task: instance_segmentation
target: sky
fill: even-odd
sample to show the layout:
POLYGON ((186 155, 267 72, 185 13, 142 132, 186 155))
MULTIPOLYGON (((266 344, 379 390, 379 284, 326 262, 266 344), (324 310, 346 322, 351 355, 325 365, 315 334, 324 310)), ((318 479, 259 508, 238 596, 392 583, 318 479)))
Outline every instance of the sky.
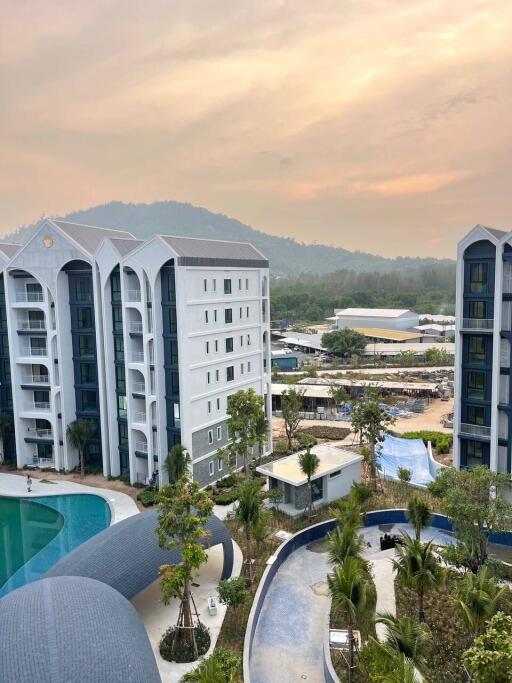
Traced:
POLYGON ((144 202, 168 199, 189 202, 236 218, 268 233, 390 256, 405 255, 454 257, 456 242, 476 223, 512 229, 512 39, 512 2, 501 0, 144 0, 0 0, 0 236, 44 215, 58 215, 113 200, 144 202))

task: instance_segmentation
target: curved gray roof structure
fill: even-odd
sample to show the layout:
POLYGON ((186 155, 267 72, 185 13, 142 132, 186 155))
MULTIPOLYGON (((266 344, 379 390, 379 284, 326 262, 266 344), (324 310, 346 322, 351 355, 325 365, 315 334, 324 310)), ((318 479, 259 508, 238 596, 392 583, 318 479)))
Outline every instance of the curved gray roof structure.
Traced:
POLYGON ((0 641, 0 677, 3 683, 131 683, 160 683, 161 679, 146 631, 134 607, 118 593, 103 583, 80 577, 59 577, 39 580, 12 592, 0 600, 0 622, 3 626, 0 641))
MULTIPOLYGON (((127 599, 131 599, 158 578, 160 566, 164 564, 178 564, 181 560, 181 553, 179 549, 163 550, 159 547, 156 532, 158 509, 134 515, 102 531, 81 545, 53 566, 45 577, 66 576, 80 576, 92 578, 107 584, 118 591, 127 599)), ((225 525, 216 516, 210 516, 206 528, 210 535, 203 540, 206 548, 222 543, 224 552, 222 579, 230 578, 233 566, 233 547, 231 537, 225 525)))

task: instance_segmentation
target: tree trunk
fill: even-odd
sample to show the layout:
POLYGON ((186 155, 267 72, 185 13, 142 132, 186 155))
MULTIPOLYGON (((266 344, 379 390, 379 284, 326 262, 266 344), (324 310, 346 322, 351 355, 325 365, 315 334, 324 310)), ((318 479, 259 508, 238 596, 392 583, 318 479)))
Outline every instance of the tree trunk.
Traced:
POLYGON ((419 592, 418 597, 419 622, 421 623, 425 623, 425 617, 424 600, 424 596, 423 592, 419 592))
POLYGON ((353 631, 351 621, 348 624, 348 638, 349 652, 348 675, 348 683, 351 683, 352 679, 352 674, 354 655, 354 644, 353 631))
POLYGON ((193 646, 195 659, 198 658, 197 646, 193 630, 193 619, 191 607, 190 586, 190 581, 187 577, 184 582, 183 600, 182 604, 183 618, 183 625, 184 639, 188 644, 193 646))
POLYGON ((252 585, 253 581, 254 581, 252 559, 252 542, 250 530, 249 525, 246 528, 246 538, 247 552, 246 550, 247 575, 249 583, 252 585))
POLYGON ((249 468, 248 456, 247 453, 244 453, 244 474, 246 479, 249 479, 250 475, 249 468))
POLYGON ((309 522, 311 522, 312 516, 312 485, 311 478, 309 478, 308 481, 309 496, 308 511, 308 516, 309 522))
POLYGON ((81 478, 84 478, 85 476, 85 466, 84 451, 82 448, 79 453, 80 461, 81 474, 81 478))
POLYGON ((373 492, 377 492, 376 468, 375 463, 375 443, 371 442, 370 445, 370 463, 369 461, 370 469, 370 475, 372 484, 373 492))

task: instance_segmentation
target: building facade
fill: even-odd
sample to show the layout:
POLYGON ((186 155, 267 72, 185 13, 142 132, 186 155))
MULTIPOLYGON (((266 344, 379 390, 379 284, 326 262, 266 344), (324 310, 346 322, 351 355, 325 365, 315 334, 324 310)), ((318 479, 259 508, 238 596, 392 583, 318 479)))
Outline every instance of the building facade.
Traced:
POLYGON ((386 309, 358 308, 347 308, 345 309, 335 309, 332 317, 328 319, 333 322, 333 329, 356 328, 381 328, 387 330, 407 331, 412 329, 419 325, 419 317, 417 313, 406 309, 386 309))
MULTIPOLYGON (((12 383, 12 432, 4 436, 3 459, 15 459, 18 466, 33 465, 69 470, 78 465, 78 454, 66 441, 66 427, 76 419, 89 419, 96 428, 86 447, 86 462, 109 476, 128 476, 131 482, 144 482, 158 469, 162 481, 166 480, 163 463, 171 446, 182 442, 191 454, 193 478, 206 486, 225 475, 227 467, 216 453, 229 442, 226 413, 228 396, 251 387, 265 398, 266 415, 271 419, 268 261, 250 244, 161 236, 142 242, 127 232, 45 219, 25 246, 13 248, 10 258, 0 261, 0 340, 7 339, 0 349, 0 372, 11 379, 0 385, 0 398, 9 410, 8 381, 12 383)), ((272 444, 270 427, 267 448, 272 444)))
POLYGON ((500 472, 511 472, 512 418, 511 354, 512 330, 512 234, 478 225, 458 244, 457 271, 454 432, 454 464, 458 467, 471 467, 482 464, 500 472))

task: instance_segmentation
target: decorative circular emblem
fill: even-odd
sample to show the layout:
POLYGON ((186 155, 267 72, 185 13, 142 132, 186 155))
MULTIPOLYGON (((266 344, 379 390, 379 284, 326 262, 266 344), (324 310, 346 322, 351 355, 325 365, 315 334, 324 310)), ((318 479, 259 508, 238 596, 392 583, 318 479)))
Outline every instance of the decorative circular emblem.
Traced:
POLYGON ((43 238, 43 243, 45 247, 46 248, 50 248, 54 245, 54 241, 52 237, 48 235, 43 238))

